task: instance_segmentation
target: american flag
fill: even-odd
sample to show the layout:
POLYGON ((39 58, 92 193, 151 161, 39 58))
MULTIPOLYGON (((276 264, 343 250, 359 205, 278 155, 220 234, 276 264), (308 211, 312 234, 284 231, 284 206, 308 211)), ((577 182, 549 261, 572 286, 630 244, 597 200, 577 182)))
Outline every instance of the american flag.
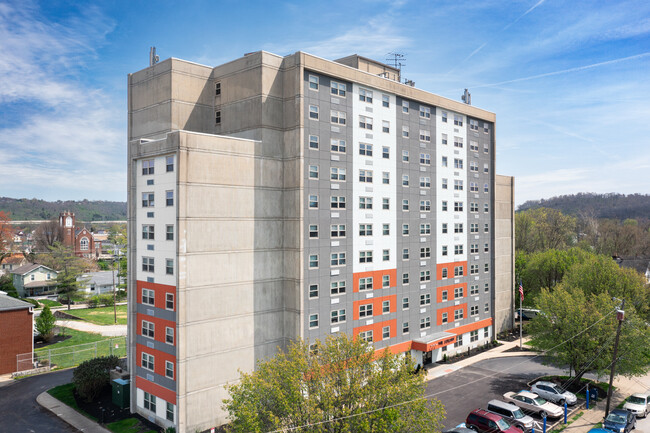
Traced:
POLYGON ((520 281, 519 285, 519 289, 520 299, 523 303, 524 297, 524 292, 522 283, 520 281))

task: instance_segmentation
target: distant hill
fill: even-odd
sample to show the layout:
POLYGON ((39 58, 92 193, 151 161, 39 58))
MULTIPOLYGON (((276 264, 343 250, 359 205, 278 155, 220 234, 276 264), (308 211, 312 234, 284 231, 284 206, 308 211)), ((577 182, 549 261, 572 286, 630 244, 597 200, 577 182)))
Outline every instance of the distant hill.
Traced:
POLYGON ((127 214, 127 207, 126 202, 96 201, 90 201, 86 200, 78 201, 60 201, 52 202, 36 199, 16 199, 5 197, 0 197, 0 211, 9 212, 11 220, 43 220, 57 218, 60 212, 67 211, 74 212, 77 220, 84 221, 119 220, 126 220, 127 214))
POLYGON ((602 194, 588 193, 579 193, 571 195, 564 195, 547 199, 527 201, 518 207, 517 211, 532 209, 543 207, 560 210, 562 213, 575 216, 586 215, 592 216, 596 218, 627 219, 645 219, 650 217, 650 195, 632 194, 628 195, 613 193, 602 194))

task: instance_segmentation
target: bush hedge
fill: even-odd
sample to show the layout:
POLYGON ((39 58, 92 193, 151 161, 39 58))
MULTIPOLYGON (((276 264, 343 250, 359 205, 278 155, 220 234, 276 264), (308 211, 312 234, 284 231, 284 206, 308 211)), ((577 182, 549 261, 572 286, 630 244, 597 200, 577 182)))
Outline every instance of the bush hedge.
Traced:
POLYGON ((107 356, 91 359, 83 362, 73 371, 73 382, 78 394, 88 402, 92 402, 106 385, 107 387, 110 382, 109 371, 119 365, 119 358, 116 356, 107 356))

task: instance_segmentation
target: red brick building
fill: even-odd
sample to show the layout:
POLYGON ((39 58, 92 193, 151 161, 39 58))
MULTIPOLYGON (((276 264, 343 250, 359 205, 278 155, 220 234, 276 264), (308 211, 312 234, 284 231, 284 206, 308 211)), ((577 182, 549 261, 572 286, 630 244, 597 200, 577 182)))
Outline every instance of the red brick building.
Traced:
POLYGON ((74 213, 66 211, 61 213, 59 219, 59 223, 62 230, 63 244, 74 248, 75 255, 87 258, 97 258, 101 251, 101 242, 96 243, 91 232, 84 227, 76 228, 76 221, 74 213))
POLYGON ((7 296, 4 292, 0 292, 0 374, 14 373, 17 369, 17 355, 33 352, 33 314, 32 305, 26 302, 7 296))

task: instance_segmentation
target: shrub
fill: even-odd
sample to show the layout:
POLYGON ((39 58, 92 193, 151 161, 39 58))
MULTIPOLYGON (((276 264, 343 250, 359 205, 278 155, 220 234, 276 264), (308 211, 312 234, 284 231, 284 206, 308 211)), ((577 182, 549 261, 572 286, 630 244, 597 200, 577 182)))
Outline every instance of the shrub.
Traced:
POLYGON ((36 318, 35 323, 36 329, 42 337, 45 342, 49 341, 52 337, 56 319, 52 313, 48 305, 46 305, 40 315, 36 318))
POLYGON ((126 299, 127 298, 127 294, 126 290, 118 290, 116 293, 116 297, 118 301, 122 301, 126 299))
POLYGON ((119 364, 119 358, 116 356, 108 356, 104 357, 100 357, 85 361, 76 368, 73 373, 73 380, 78 394, 88 402, 92 402, 106 385, 108 387, 110 380, 109 371, 119 364))
POLYGON ((113 306, 114 304, 114 299, 112 294, 106 294, 104 295, 100 295, 99 298, 99 302, 104 306, 113 306))
POLYGON ((98 296, 92 296, 94 297, 90 297, 87 301, 87 304, 89 308, 95 308, 100 305, 100 300, 98 296))
POLYGON ((35 308, 40 308, 40 304, 37 300, 30 298, 24 298, 22 300, 31 304, 34 305, 35 308))

